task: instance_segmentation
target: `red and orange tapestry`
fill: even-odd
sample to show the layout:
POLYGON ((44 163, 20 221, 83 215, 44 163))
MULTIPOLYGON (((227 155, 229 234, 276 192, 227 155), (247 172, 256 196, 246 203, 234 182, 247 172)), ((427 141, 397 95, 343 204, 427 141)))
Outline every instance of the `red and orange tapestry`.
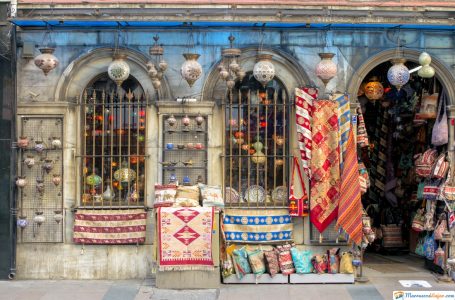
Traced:
POLYGON ((303 169, 308 178, 311 178, 310 162, 311 160, 312 147, 311 126, 313 114, 313 102, 318 96, 318 90, 314 88, 296 88, 295 91, 296 100, 295 98, 296 110, 296 125, 298 137, 298 141, 302 164, 303 169))
POLYGON ((311 165, 310 202, 310 219, 312 223, 321 233, 336 219, 338 211, 338 203, 340 191, 340 162, 338 108, 338 102, 327 100, 315 100, 313 104, 312 141, 311 165))
POLYGON ((163 271, 178 270, 176 271, 189 270, 214 270, 214 265, 212 251, 212 234, 214 214, 214 207, 180 207, 176 208, 170 207, 160 207, 157 212, 158 243, 159 249, 159 270, 163 271))
POLYGON ((142 209, 114 210, 94 210, 80 209, 75 214, 74 232, 73 239, 75 243, 86 244, 141 244, 145 242, 147 213, 142 209))

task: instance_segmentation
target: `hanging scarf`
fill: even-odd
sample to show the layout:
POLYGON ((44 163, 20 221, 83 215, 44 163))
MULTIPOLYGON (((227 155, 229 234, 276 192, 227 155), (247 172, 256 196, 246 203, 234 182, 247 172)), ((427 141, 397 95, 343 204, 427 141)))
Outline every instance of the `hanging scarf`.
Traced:
POLYGON ((342 171, 343 165, 347 144, 350 128, 350 107, 349 96, 344 93, 334 93, 333 98, 338 104, 338 119, 339 125, 340 147, 340 167, 342 171))
POLYGON ((343 229, 349 236, 349 238, 359 246, 362 240, 362 212, 361 193, 359 179, 359 168, 358 164, 353 130, 351 130, 348 137, 346 153, 343 172, 342 172, 337 225, 343 229))
POLYGON ((310 220, 321 234, 327 228, 337 216, 337 212, 340 186, 339 143, 338 106, 337 102, 326 100, 318 100, 313 102, 314 106, 312 128, 312 135, 313 147, 311 155, 311 189, 310 194, 311 203, 310 220))
POLYGON ((311 127, 313 112, 313 101, 317 98, 318 94, 318 90, 313 88, 295 88, 296 102, 296 125, 298 137, 298 141, 302 163, 303 170, 309 179, 311 176, 311 172, 310 167, 312 144, 311 127))
POLYGON ((357 136, 357 143, 361 148, 369 146, 369 141, 364 120, 363 115, 361 111, 360 106, 357 110, 358 116, 357 136))

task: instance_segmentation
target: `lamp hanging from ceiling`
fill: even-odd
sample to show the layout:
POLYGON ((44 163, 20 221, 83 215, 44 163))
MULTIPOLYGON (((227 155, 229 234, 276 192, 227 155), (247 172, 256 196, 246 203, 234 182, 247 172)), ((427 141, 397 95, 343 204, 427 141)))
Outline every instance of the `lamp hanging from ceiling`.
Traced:
POLYGON ((409 81, 410 77, 410 73, 408 68, 404 64, 406 60, 400 53, 400 43, 401 41, 400 36, 400 32, 398 33, 397 44, 396 57, 390 60, 393 65, 389 69, 387 73, 387 78, 390 83, 391 84, 396 87, 399 92, 401 88, 409 81))
POLYGON ((326 86, 330 80, 336 76, 338 72, 337 65, 333 60, 335 53, 327 51, 332 45, 332 41, 329 46, 329 41, 328 34, 329 36, 330 24, 325 32, 324 38, 325 42, 325 47, 324 52, 318 54, 321 59, 319 63, 316 65, 315 72, 317 77, 323 82, 324 86, 326 86))
POLYGON ((109 64, 108 69, 108 76, 115 82, 119 88, 123 82, 129 77, 130 73, 130 68, 128 64, 125 60, 128 57, 124 54, 122 54, 118 53, 119 33, 117 30, 117 34, 115 46, 113 58, 113 61, 109 64))
MULTIPOLYGON (((59 61, 57 57, 53 54, 55 50, 55 48, 49 46, 45 46, 41 48, 39 48, 40 54, 34 58, 34 63, 38 68, 42 70, 45 76, 47 76, 49 72, 56 68, 59 64, 59 61)), ((48 29, 48 31, 44 34, 43 39, 43 44, 45 44, 49 45, 51 42, 50 29, 48 29), (47 37, 49 40, 47 44, 46 42, 47 37)))
POLYGON ((325 87, 329 81, 336 76, 337 72, 337 65, 333 62, 332 58, 336 55, 333 53, 319 53, 318 55, 320 56, 321 60, 316 66, 316 68, 315 72, 318 78, 322 79, 320 80, 324 83, 325 87))
POLYGON ((152 80, 153 87, 157 90, 161 87, 161 81, 163 77, 164 72, 166 71, 168 66, 167 62, 163 58, 164 50, 162 46, 158 44, 159 36, 155 35, 153 38, 155 44, 149 49, 149 53, 154 60, 147 63, 147 70, 149 75, 152 80))
POLYGON ((381 99, 383 97, 384 91, 383 85, 382 85, 377 76, 372 76, 369 81, 364 87, 364 91, 365 95, 368 99, 373 101, 381 99))
POLYGON ((236 38, 231 34, 228 38, 230 44, 230 48, 222 49, 222 60, 218 67, 219 72, 220 76, 226 83, 228 88, 231 89, 233 88, 237 80, 242 81, 246 74, 239 64, 238 59, 241 54, 241 50, 233 47, 233 43, 236 38))
POLYGON ((273 55, 261 53, 262 51, 264 35, 263 30, 261 33, 261 40, 257 56, 256 63, 253 68, 253 75, 257 81, 261 83, 264 88, 274 77, 275 75, 275 68, 272 62, 273 55))
POLYGON ((435 71, 433 67, 430 66, 431 60, 431 56, 426 52, 422 52, 419 57, 419 62, 422 67, 422 68, 419 69, 418 74, 420 77, 425 78, 431 78, 435 75, 435 71))
POLYGON ((200 56, 200 55, 196 53, 190 52, 190 48, 194 47, 193 33, 190 31, 189 39, 188 44, 188 52, 182 54, 184 55, 185 61, 182 65, 180 71, 181 75, 191 88, 197 80, 201 77, 202 73, 202 67, 197 60, 200 56))

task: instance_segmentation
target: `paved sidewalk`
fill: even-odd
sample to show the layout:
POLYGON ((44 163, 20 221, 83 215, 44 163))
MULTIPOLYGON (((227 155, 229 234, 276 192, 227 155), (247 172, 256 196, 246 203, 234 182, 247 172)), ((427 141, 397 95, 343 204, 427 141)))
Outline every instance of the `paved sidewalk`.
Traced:
POLYGON ((194 290, 163 290, 154 288, 154 279, 122 281, 96 280, 28 280, 0 281, 0 300, 109 300, 241 300, 300 300, 304 299, 331 300, 342 300, 347 299, 366 300, 392 299, 392 291, 397 290, 426 290, 439 291, 455 289, 455 283, 438 283, 430 272, 421 268, 407 267, 395 268, 396 272, 388 272, 387 263, 380 262, 364 268, 364 273, 371 280, 364 284, 334 284, 294 285, 290 284, 276 285, 222 285, 220 289, 194 290), (433 288, 403 288, 397 280, 426 280, 433 288))

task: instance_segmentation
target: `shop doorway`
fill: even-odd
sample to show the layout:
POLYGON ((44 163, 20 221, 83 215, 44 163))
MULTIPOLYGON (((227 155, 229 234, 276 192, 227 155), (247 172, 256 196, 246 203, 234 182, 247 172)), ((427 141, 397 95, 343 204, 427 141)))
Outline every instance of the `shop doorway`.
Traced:
POLYGON ((442 272, 440 268, 422 253, 422 246, 427 235, 431 235, 440 217, 443 217, 445 205, 443 201, 437 201, 429 195, 424 197, 420 191, 424 186, 439 186, 445 178, 434 178, 430 175, 426 176, 417 175, 414 156, 431 149, 437 150, 436 158, 447 153, 447 144, 437 146, 432 143, 435 133, 432 129, 439 123, 448 122, 442 117, 448 103, 447 93, 438 77, 422 78, 417 73, 418 64, 411 61, 405 63, 411 73, 409 82, 399 89, 391 85, 387 79, 387 73, 392 64, 388 61, 379 64, 365 76, 359 88, 357 96, 364 118, 369 144, 359 152, 359 157, 368 171, 371 186, 362 198, 363 206, 372 220, 372 226, 376 232, 376 240, 368 246, 365 263, 386 260, 388 264, 400 265, 407 261, 418 265, 419 262, 432 270, 442 272), (411 228, 415 215, 420 212, 427 213, 424 228, 419 232, 411 228), (393 259, 384 259, 389 256, 396 256, 393 259))

